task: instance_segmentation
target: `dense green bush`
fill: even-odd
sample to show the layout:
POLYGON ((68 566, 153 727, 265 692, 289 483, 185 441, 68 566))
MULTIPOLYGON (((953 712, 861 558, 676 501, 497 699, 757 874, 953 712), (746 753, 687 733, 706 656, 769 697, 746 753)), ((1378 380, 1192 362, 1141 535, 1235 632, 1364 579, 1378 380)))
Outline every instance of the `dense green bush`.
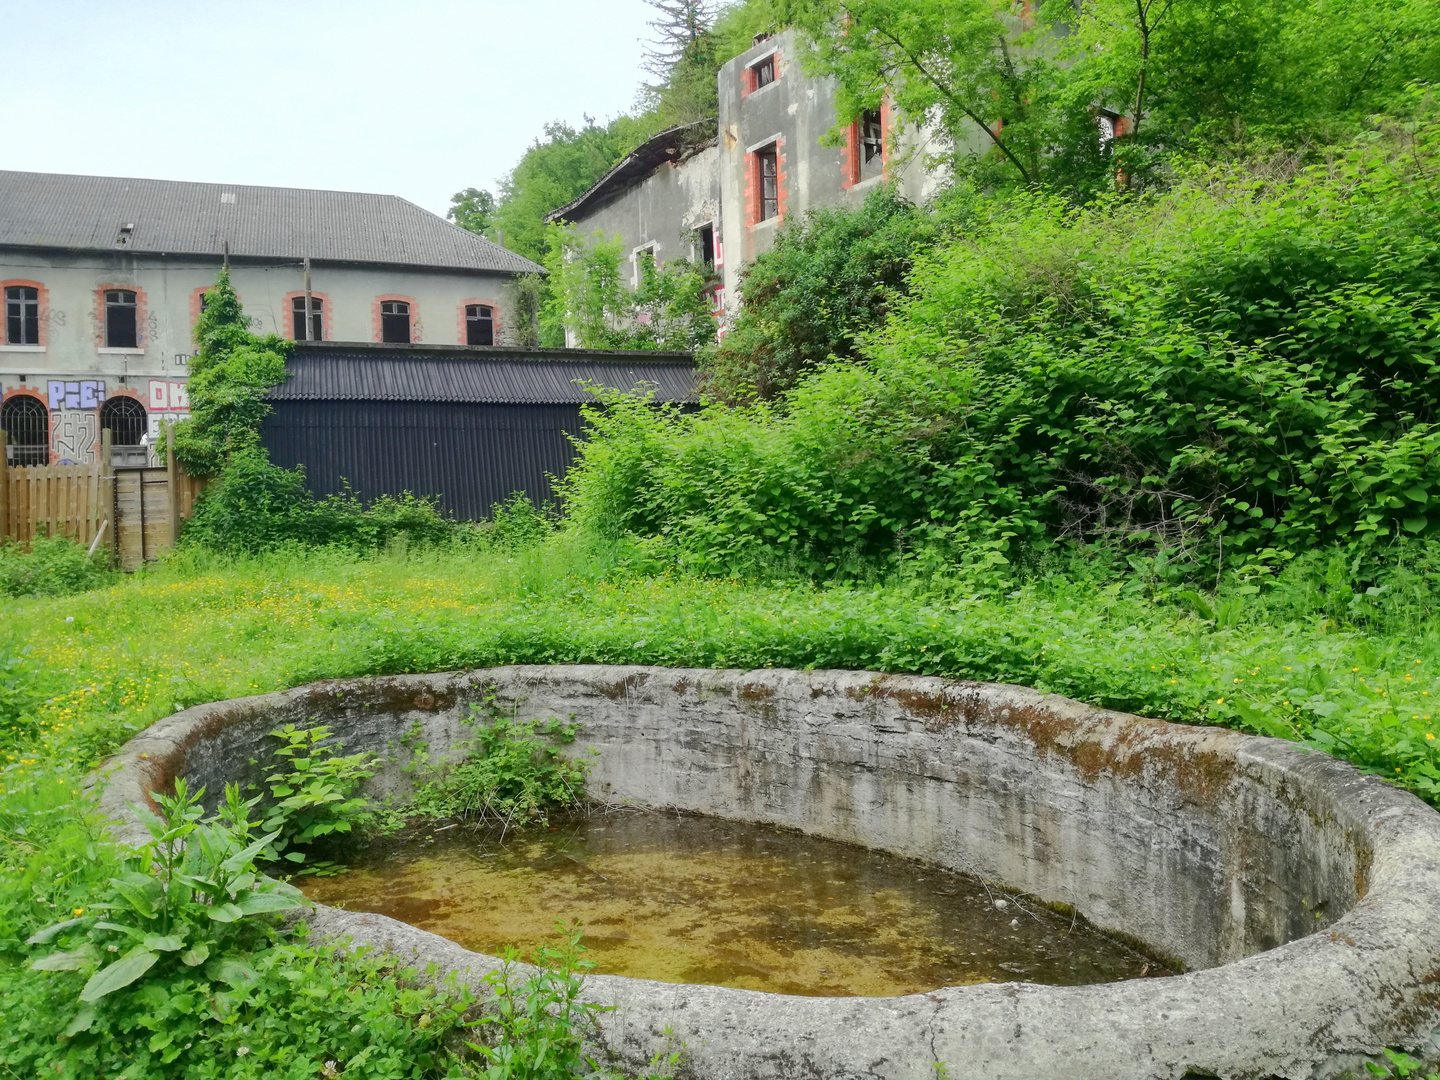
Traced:
POLYGON ((176 428, 173 449, 178 460, 192 476, 213 476, 223 468, 231 454, 258 446, 260 425, 270 410, 264 399, 269 390, 285 379, 285 362, 294 344, 274 334, 262 338, 252 334, 230 279, 228 268, 222 269, 206 295, 206 304, 194 331, 198 350, 190 363, 189 391, 191 416, 176 428))
POLYGON ((25 546, 8 541, 0 541, 0 595, 15 597, 40 595, 55 596, 81 592, 108 584, 114 577, 108 565, 108 549, 102 545, 94 556, 89 556, 86 547, 66 537, 49 537, 39 536, 25 546))
POLYGON ((916 250, 936 239, 936 220, 905 201, 891 188, 883 187, 870 194, 858 209, 821 208, 785 223, 771 248, 744 270, 740 288, 743 305, 721 344, 703 357, 705 386, 713 396, 730 401, 773 397, 792 388, 802 375, 832 358, 853 359, 860 334, 882 322, 894 298, 901 293, 916 250))
POLYGON ((1106 199, 1077 210, 1057 198, 1023 194, 973 209, 963 234, 920 259, 888 322, 863 342, 863 363, 833 364, 800 382, 779 411, 765 406, 687 414, 614 402, 588 415, 592 433, 568 482, 574 521, 605 536, 630 534, 707 572, 754 565, 763 557, 824 575, 852 560, 891 561, 918 553, 1007 578, 1014 565, 1060 537, 1107 538, 1161 550, 1211 580, 1224 568, 1281 562, 1287 553, 1337 538, 1367 551, 1401 535, 1440 535, 1440 431, 1435 414, 1440 335, 1439 127, 1427 122, 1365 139, 1325 163, 1297 172, 1206 168, 1160 197, 1106 199))
POLYGON ((202 492, 182 537, 185 544, 225 553, 254 553, 288 543, 308 545, 338 545, 361 549, 379 549, 402 538, 411 543, 436 543, 455 537, 460 526, 441 515, 433 502, 407 495, 378 497, 368 508, 349 493, 318 500, 306 489, 303 471, 283 469, 270 463, 264 451, 257 446, 235 451, 221 476, 202 492))

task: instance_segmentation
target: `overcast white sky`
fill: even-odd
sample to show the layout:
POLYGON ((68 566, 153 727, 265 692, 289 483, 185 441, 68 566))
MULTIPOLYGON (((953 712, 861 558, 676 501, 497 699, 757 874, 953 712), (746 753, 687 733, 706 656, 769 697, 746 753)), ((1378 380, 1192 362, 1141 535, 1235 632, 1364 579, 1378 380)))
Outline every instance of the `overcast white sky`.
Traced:
POLYGON ((0 0, 0 102, 0 168, 24 170, 395 193, 443 215, 454 192, 471 185, 492 189, 549 120, 607 119, 631 107, 640 79, 639 62, 650 9, 639 0, 161 0, 0 0))

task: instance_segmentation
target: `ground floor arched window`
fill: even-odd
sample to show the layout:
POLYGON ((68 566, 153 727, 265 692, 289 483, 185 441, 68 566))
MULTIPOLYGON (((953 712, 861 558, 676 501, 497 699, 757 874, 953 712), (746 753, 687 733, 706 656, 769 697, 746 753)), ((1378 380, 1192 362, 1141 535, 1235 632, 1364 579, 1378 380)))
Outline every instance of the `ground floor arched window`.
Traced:
POLYGON ((117 465, 142 466, 148 463, 148 450, 145 437, 148 429, 148 417, 146 408, 133 397, 110 397, 102 406, 100 414, 101 429, 111 432, 112 464, 117 465))
POLYGON ((50 460, 49 447, 49 413, 44 403, 37 398, 24 394, 18 394, 6 400, 0 408, 0 429, 6 432, 6 459, 8 465, 24 467, 48 465, 50 460))

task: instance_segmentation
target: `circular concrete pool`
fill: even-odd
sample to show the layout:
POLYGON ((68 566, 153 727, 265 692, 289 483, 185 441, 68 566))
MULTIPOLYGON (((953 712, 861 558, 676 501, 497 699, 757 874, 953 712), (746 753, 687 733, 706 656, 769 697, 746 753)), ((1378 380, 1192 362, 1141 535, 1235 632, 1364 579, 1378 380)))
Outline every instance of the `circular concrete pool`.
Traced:
MULTIPOLYGON (((728 671, 589 666, 530 667, 329 682, 186 710, 137 735, 111 764, 102 803, 129 842, 145 835, 125 808, 183 775, 215 792, 228 780, 257 780, 272 727, 289 722, 330 724, 349 751, 374 750, 393 759, 372 781, 376 792, 402 792, 409 780, 399 742, 418 725, 433 760, 464 753, 471 705, 486 701, 523 719, 574 718, 583 728, 573 752, 597 751, 589 792, 599 798, 781 826, 965 872, 1080 914, 1100 929, 1132 940, 1188 974, 1087 986, 972 984, 889 998, 816 998, 597 975, 587 978, 587 996, 609 1006, 601 1048, 621 1066, 638 1070, 665 1045, 684 1044, 686 1076, 702 1080, 886 1078, 982 1078, 1337 1077, 1386 1045, 1428 1051, 1440 1016, 1440 817, 1417 800, 1330 758, 1281 741, 1145 720, 1010 686, 845 671, 728 671)), ((319 934, 375 945, 478 981, 498 961, 382 916, 321 908, 308 921, 319 934)))

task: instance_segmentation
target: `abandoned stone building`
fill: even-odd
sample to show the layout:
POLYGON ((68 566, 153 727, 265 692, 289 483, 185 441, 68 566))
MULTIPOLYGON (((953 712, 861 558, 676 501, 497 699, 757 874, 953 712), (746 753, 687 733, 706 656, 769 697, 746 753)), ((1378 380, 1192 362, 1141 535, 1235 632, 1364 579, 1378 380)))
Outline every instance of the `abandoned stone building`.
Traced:
POLYGON ((542 268, 399 197, 375 194, 0 171, 0 289, 6 309, 0 351, 0 430, 7 432, 7 458, 13 466, 94 462, 102 429, 111 430, 116 464, 145 464, 160 422, 188 416, 188 362, 193 353, 192 332, 219 268, 228 256, 235 286, 255 331, 305 339, 487 346, 515 341, 514 289, 517 278, 542 268))
POLYGON ((580 197, 553 212, 548 220, 572 223, 585 234, 619 235, 631 257, 627 275, 638 286, 640 260, 649 254, 659 265, 683 257, 713 268, 714 311, 724 324, 744 267, 773 244, 776 230, 787 218, 815 207, 858 204, 876 186, 889 179, 912 201, 922 201, 934 192, 943 178, 926 167, 931 138, 923 126, 899 125, 888 106, 876 109, 849 125, 841 146, 824 145, 821 140, 837 123, 835 80, 804 75, 793 30, 762 39, 720 68, 718 118, 662 132, 637 149, 580 197))

